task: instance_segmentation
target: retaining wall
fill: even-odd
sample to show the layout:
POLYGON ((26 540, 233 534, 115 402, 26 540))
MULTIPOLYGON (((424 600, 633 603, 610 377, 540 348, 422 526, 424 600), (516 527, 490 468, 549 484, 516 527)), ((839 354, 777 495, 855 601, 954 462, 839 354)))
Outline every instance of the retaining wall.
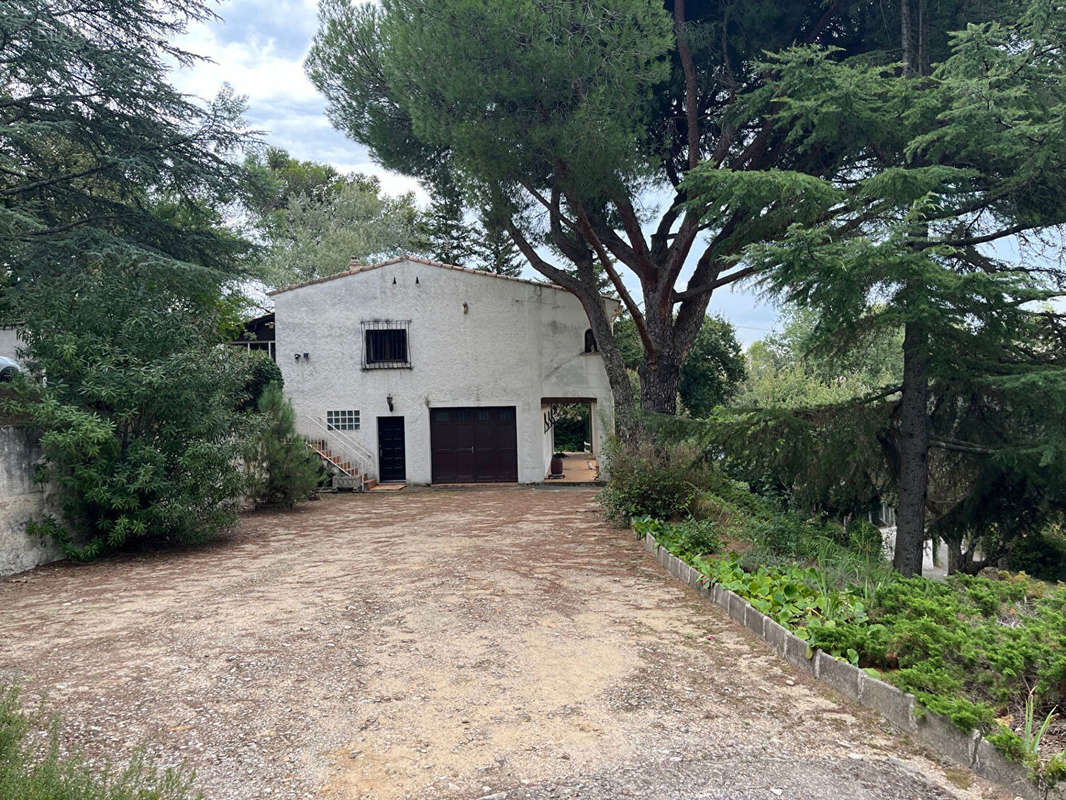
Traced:
POLYGON ((16 573, 62 558, 62 553, 53 543, 29 535, 26 530, 27 522, 55 510, 55 497, 51 488, 33 481, 34 468, 41 455, 36 437, 24 429, 6 426, 0 428, 0 576, 16 573))
POLYGON ((1006 758, 976 731, 965 734, 948 719, 917 706, 914 696, 869 675, 861 669, 817 649, 812 650, 806 642, 754 608, 740 595, 716 585, 708 586, 703 575, 658 545, 653 536, 645 535, 644 547, 673 576, 697 590, 703 597, 725 610, 734 620, 765 640, 783 658, 795 668, 822 682, 847 699, 879 713, 895 726, 941 756, 958 764, 1028 800, 1066 800, 1066 791, 1055 789, 1046 795, 1029 781, 1026 768, 1006 758))

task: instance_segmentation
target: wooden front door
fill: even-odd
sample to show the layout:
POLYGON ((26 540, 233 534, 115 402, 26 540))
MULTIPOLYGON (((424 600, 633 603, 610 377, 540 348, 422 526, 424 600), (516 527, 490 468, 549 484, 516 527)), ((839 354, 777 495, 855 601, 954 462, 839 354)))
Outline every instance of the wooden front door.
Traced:
POLYGON ((405 448, 404 417, 378 417, 379 480, 383 482, 406 480, 405 448))

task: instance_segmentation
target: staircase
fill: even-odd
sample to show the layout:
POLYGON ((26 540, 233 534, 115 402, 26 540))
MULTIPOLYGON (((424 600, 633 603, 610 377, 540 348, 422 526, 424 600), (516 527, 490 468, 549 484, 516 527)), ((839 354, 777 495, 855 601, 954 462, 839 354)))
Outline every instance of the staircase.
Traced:
POLYGON ((377 484, 376 480, 363 475, 357 467, 347 460, 343 460, 343 456, 332 452, 329 448, 327 441, 323 439, 307 439, 308 445, 320 458, 326 467, 334 476, 333 483, 335 488, 347 488, 364 491, 374 488, 377 484))
POLYGON ((378 482, 369 475, 374 466, 374 458, 368 449, 360 443, 340 430, 328 427, 320 421, 311 417, 301 417, 297 416, 297 428, 311 449, 321 460, 326 469, 332 474, 333 487, 337 489, 350 489, 356 491, 365 491, 375 486, 378 482))

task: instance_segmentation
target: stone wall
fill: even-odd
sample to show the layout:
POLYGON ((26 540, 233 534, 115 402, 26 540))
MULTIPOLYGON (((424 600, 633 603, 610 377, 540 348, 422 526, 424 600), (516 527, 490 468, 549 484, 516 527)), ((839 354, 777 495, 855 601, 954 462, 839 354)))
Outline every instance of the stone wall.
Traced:
POLYGON ((31 519, 39 518, 54 507, 54 493, 33 480, 34 466, 40 458, 40 450, 35 436, 20 428, 6 426, 0 428, 0 576, 16 573, 62 558, 62 554, 54 544, 29 535, 26 530, 27 524, 31 519))

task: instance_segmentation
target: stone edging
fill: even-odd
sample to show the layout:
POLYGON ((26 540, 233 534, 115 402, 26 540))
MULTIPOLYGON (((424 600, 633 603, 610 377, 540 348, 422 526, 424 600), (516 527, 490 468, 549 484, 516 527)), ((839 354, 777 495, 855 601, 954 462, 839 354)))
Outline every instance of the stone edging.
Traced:
MULTIPOLYGON (((674 577, 697 590, 701 596, 727 611, 731 618, 763 639, 794 668, 822 682, 844 697, 880 714, 900 730, 913 736, 932 751, 1029 800, 1044 800, 1045 796, 1030 781, 1025 767, 1006 758, 976 731, 964 733, 947 718, 922 709, 916 714, 916 702, 914 697, 846 662, 815 648, 810 656, 808 643, 753 607, 740 595, 716 585, 707 585, 705 576, 660 546, 651 534, 643 536, 644 547, 674 577)), ((1066 793, 1054 789, 1047 798, 1066 798, 1066 793)))

